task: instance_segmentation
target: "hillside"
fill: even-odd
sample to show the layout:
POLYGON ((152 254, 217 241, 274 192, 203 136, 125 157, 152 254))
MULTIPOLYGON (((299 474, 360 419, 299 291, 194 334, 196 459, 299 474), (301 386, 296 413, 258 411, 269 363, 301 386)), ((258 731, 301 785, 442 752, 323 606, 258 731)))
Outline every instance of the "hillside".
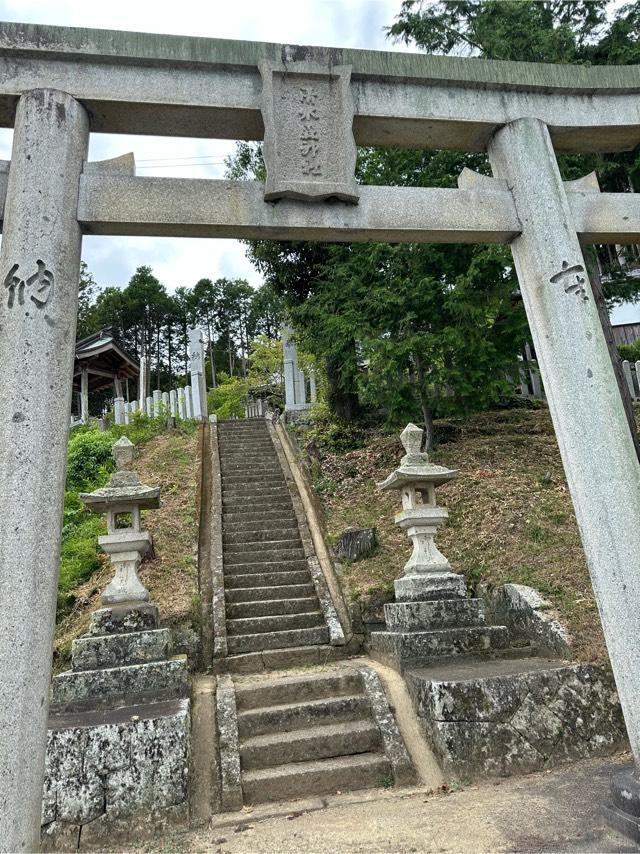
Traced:
MULTIPOLYGON (((450 519, 437 541, 454 568, 463 572, 472 586, 480 582, 495 586, 509 581, 534 586, 556 606, 574 638, 577 659, 604 661, 607 655, 584 556, 548 410, 512 409, 482 413, 463 422, 436 422, 437 446, 432 460, 460 471, 458 479, 438 489, 438 501, 449 509, 450 519)), ((311 468, 314 484, 325 509, 329 538, 334 542, 347 526, 376 526, 380 545, 371 557, 344 566, 343 579, 349 599, 365 602, 391 598, 393 581, 399 574, 412 549, 407 538, 393 523, 393 516, 400 506, 398 494, 380 493, 375 485, 398 465, 403 452, 398 435, 378 430, 357 431, 347 440, 359 446, 352 450, 335 450, 336 444, 346 444, 345 436, 331 442, 320 428, 310 433, 317 453, 311 468)))

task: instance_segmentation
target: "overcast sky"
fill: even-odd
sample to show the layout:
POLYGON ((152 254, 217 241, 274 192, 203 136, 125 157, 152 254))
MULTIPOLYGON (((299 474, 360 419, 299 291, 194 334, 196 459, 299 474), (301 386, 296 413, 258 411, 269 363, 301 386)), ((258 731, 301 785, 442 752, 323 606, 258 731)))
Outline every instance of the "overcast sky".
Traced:
MULTIPOLYGON (((401 0, 216 0, 180 0, 176 2, 141 0, 0 0, 0 20, 224 38, 388 50, 403 50, 385 38, 384 27, 391 24, 400 8, 401 0)), ((148 264, 170 291, 181 285, 191 286, 202 277, 244 277, 256 286, 261 280, 245 257, 243 245, 233 240, 153 238, 84 237, 83 256, 100 285, 125 285, 138 266, 148 264)), ((223 158, 234 150, 234 143, 226 140, 199 140, 95 134, 91 136, 90 159, 102 159, 134 151, 139 175, 218 178, 223 176, 223 158)), ((0 159, 10 159, 12 131, 0 129, 0 159)))

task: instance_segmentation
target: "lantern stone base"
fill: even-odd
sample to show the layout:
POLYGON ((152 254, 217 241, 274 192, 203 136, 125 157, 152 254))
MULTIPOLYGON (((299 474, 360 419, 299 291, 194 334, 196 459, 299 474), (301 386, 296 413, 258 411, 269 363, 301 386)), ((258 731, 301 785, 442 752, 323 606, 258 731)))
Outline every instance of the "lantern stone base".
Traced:
POLYGON ((74 642, 72 649, 72 670, 55 676, 53 681, 42 817, 42 850, 75 850, 81 834, 83 842, 120 839, 176 821, 187 821, 190 742, 190 688, 186 657, 171 657, 171 632, 159 627, 158 608, 150 603, 130 602, 102 608, 92 614, 88 633, 74 642))
POLYGON ((397 579, 394 583, 396 602, 409 602, 444 599, 452 599, 466 596, 466 585, 464 576, 448 571, 443 572, 428 572, 405 575, 397 579))
POLYGON ((508 645, 509 639, 506 627, 477 625, 458 628, 447 628, 428 631, 381 632, 371 633, 371 655, 377 660, 402 672, 408 667, 441 659, 460 656, 489 654, 494 651, 505 649, 508 645))

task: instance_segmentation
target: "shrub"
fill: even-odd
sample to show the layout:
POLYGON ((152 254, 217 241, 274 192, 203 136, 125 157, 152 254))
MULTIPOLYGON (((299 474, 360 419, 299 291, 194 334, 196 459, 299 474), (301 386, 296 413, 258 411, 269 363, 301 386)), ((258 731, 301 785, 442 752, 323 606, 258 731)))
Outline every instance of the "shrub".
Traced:
POLYGON ((215 414, 220 418, 244 417, 245 411, 245 402, 248 392, 248 382, 244 379, 222 375, 218 386, 208 392, 208 402, 209 412, 215 414))
POLYGON ((621 344, 617 345, 618 351, 622 359, 633 363, 640 360, 640 339, 630 344, 621 344))
POLYGON ((114 436, 107 433, 103 433, 95 429, 74 431, 71 435, 68 448, 67 471, 67 489, 73 491, 88 491, 105 483, 114 467, 114 463, 111 454, 111 449, 114 442, 114 436))

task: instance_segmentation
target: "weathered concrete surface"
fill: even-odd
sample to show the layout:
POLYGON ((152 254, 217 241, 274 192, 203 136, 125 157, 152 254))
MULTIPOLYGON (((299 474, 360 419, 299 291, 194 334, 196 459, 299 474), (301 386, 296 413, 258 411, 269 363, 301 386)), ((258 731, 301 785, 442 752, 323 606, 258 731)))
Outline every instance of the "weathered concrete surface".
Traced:
POLYGON ((640 759, 640 662, 636 649, 640 628, 640 575, 637 570, 640 551, 640 469, 600 321, 548 130, 539 119, 520 119, 499 130, 488 147, 494 175, 509 181, 523 230, 511 245, 515 266, 572 500, 634 755, 640 759))
POLYGON ((118 838, 117 820, 126 818, 128 826, 135 826, 137 813, 143 823, 163 810, 180 807, 183 822, 188 818, 187 802, 190 752, 190 701, 182 700, 124 708, 102 714, 55 715, 50 719, 42 811, 43 848, 65 850, 68 839, 74 835, 87 839, 111 841, 118 838))
POLYGON ((0 262, 0 486, 0 737, 0 850, 33 850, 37 844, 46 737, 47 703, 55 616, 74 350, 81 235, 75 214, 80 172, 87 153, 89 126, 85 109, 65 92, 43 89, 22 95, 18 108, 9 176, 0 262))
POLYGON ((366 694, 369 700, 373 716, 380 732, 384 747, 385 754, 391 765, 395 784, 399 786, 406 786, 416 783, 417 779, 416 773, 392 711, 385 695, 379 676, 373 668, 361 666, 359 670, 366 694))
POLYGON ((90 108, 93 131, 210 137, 212 127, 221 139, 262 139, 264 128, 260 113, 262 88, 258 67, 262 62, 294 63, 304 61, 325 66, 352 65, 352 93, 355 105, 354 132, 356 144, 482 150, 497 127, 522 116, 538 116, 550 126, 559 151, 632 149, 640 140, 636 67, 582 67, 506 62, 357 50, 3 23, 0 28, 0 124, 11 125, 16 96, 28 89, 45 85, 67 90, 90 108), (84 74, 76 74, 79 60, 84 74))
POLYGON ((612 753, 626 744, 624 725, 613 680, 607 673, 592 665, 564 665, 558 661, 542 659, 520 660, 475 661, 408 670, 405 675, 410 693, 426 734, 448 777, 465 780, 485 775, 509 775, 547 768, 559 763, 600 753, 612 753))
POLYGON ((238 725, 235 690, 232 679, 227 675, 219 677, 216 694, 216 706, 215 717, 217 729, 219 750, 220 782, 220 801, 223 810, 238 810, 242 808, 243 800, 241 777, 238 731, 238 725))
POLYGON ((204 832, 163 834, 154 847, 179 852, 221 850, 229 854, 305 854, 310 851, 319 854, 356 854, 412 852, 439 852, 446 854, 528 851, 545 852, 631 852, 637 849, 605 825, 601 806, 608 794, 608 777, 628 756, 611 761, 585 760, 562 769, 483 784, 452 792, 430 793, 426 790, 377 790, 254 807, 250 814, 215 816, 210 829, 204 832))

